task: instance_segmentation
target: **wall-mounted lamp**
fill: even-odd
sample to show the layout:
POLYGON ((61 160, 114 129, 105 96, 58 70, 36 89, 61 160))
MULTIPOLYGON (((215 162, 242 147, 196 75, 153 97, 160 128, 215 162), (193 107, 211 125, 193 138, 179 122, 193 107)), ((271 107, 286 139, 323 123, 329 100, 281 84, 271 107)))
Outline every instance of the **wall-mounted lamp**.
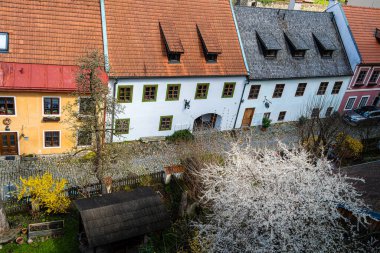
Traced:
POLYGON ((270 105, 272 102, 267 99, 265 95, 265 98, 263 102, 265 106, 266 109, 267 107, 267 110, 270 106, 270 105))
POLYGON ((190 101, 192 100, 186 100, 185 98, 184 103, 184 107, 185 111, 186 109, 190 109, 190 101))

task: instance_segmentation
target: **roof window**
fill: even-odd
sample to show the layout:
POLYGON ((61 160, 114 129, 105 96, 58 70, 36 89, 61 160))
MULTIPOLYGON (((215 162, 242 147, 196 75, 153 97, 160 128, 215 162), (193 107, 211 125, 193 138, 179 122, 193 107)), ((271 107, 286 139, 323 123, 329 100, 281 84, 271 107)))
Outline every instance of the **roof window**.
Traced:
POLYGON ((7 53, 9 49, 9 35, 8 33, 0 32, 0 53, 7 53))
POLYGON ((314 33, 313 31, 313 37, 316 43, 322 58, 331 58, 333 54, 333 52, 337 49, 335 45, 332 41, 327 34, 323 33, 314 33))
POLYGON ((380 29, 378 28, 376 28, 375 35, 375 36, 378 41, 379 43, 380 41, 380 29))
POLYGON ((298 33, 294 32, 286 32, 285 34, 284 32, 285 38, 288 44, 293 57, 298 58, 304 58, 306 51, 310 49, 309 47, 304 40, 298 33))
POLYGON ((169 63, 180 63, 180 55, 184 53, 184 49, 181 41, 179 36, 176 31, 174 24, 168 21, 160 21, 159 23, 161 32, 164 40, 169 63))
POLYGON ((222 53, 218 38, 211 27, 209 23, 198 23, 197 26, 198 33, 200 37, 204 54, 205 56, 206 62, 210 63, 214 63, 218 61, 217 60, 218 55, 222 53))
POLYGON ((256 35, 258 40, 258 44, 259 44, 262 50, 263 54, 265 58, 276 58, 277 54, 278 51, 281 50, 281 46, 280 45, 272 33, 268 32, 261 32, 256 31, 256 35))

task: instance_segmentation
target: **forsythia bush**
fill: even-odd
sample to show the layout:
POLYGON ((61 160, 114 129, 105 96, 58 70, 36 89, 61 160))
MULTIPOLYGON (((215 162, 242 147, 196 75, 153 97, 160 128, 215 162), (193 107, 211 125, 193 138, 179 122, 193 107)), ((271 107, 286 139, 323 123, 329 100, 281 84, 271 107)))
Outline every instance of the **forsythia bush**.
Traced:
POLYGON ((337 137, 338 149, 339 153, 345 158, 356 158, 360 156, 363 151, 363 145, 360 140, 354 138, 348 135, 343 135, 341 132, 337 137))
POLYGON ((32 199, 32 203, 36 204, 42 207, 46 208, 46 213, 64 213, 68 208, 70 204, 70 199, 64 195, 64 189, 67 182, 65 179, 59 180, 55 180, 50 173, 46 173, 41 176, 30 177, 27 179, 20 177, 22 184, 18 188, 19 193, 17 198, 20 199, 26 196, 30 196, 32 199))

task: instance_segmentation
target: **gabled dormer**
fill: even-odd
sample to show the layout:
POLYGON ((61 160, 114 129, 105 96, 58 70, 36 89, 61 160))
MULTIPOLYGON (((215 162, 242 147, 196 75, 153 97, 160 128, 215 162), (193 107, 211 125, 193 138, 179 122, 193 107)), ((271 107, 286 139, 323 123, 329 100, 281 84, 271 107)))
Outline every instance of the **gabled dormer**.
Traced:
POLYGON ((217 61, 218 55, 222 53, 222 51, 218 38, 216 34, 213 30, 209 23, 203 22, 201 23, 197 23, 197 29, 202 45, 203 52, 207 63, 216 63, 217 61))
POLYGON ((318 48, 320 54, 322 58, 331 58, 333 54, 333 52, 337 49, 335 45, 327 34, 322 32, 313 32, 313 37, 316 44, 318 48))
POLYGON ((5 32, 0 32, 0 53, 8 53, 9 49, 9 34, 5 32))
POLYGON ((276 58, 278 51, 281 50, 281 47, 277 40, 271 32, 267 31, 256 31, 256 33, 258 44, 265 58, 276 58))
POLYGON ((165 44, 168 60, 169 63, 180 63, 180 58, 182 53, 183 54, 184 53, 184 49, 180 38, 173 23, 168 21, 160 21, 159 23, 162 36, 165 44))
POLYGON ((288 44, 290 50, 293 57, 296 58, 304 58, 306 51, 310 49, 309 47, 301 35, 296 32, 292 32, 289 31, 285 32, 284 33, 285 39, 288 44))

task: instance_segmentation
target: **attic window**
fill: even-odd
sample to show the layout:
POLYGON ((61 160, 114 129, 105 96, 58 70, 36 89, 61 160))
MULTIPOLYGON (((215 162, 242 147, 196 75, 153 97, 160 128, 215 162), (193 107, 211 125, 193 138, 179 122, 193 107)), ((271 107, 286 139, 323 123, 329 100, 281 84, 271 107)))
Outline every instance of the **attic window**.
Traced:
POLYGON ((9 37, 8 33, 0 32, 0 52, 3 53, 7 53, 9 48, 9 37))
POLYGON ((380 29, 378 28, 376 28, 375 35, 375 36, 378 41, 379 43, 380 41, 380 29))
POLYGON ((281 48, 280 44, 278 42, 271 32, 260 32, 256 31, 256 35, 258 40, 258 44, 259 44, 262 50, 263 54, 265 58, 276 58, 277 54, 277 53, 281 48))
POLYGON ((336 47, 332 41, 327 34, 323 33, 313 33, 313 37, 316 43, 322 58, 331 58, 333 54, 333 53, 336 49, 336 47))
POLYGON ((285 34, 284 32, 285 38, 289 46, 291 53, 294 58, 304 58, 305 55, 307 50, 309 50, 309 48, 305 41, 303 39, 298 33, 294 32, 286 32, 285 34))
POLYGON ((218 55, 222 53, 222 51, 217 37, 214 31, 211 27, 209 23, 200 23, 195 26, 197 26, 197 30, 200 37, 204 54, 207 63, 213 63, 217 62, 217 59, 218 55))
POLYGON ((184 51, 180 38, 176 31, 174 24, 168 21, 161 21, 159 22, 160 28, 160 30, 164 40, 168 59, 169 63, 180 63, 180 58, 184 51))

